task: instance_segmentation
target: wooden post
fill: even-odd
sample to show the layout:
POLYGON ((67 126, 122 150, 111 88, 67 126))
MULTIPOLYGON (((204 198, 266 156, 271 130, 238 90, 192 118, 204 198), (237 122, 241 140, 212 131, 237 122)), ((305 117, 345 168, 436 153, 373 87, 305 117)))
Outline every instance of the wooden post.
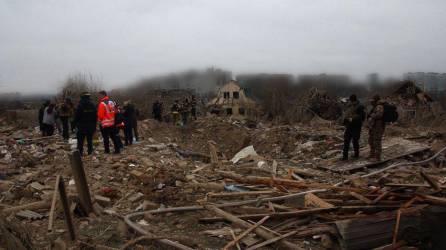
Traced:
POLYGON ((57 195, 59 187, 60 179, 60 175, 57 175, 56 180, 53 196, 51 206, 49 217, 48 230, 48 232, 52 232, 53 228, 54 213, 55 213, 57 199, 57 195))
POLYGON ((80 204, 82 208, 87 215, 93 212, 93 208, 90 194, 87 182, 86 177, 81 158, 80 154, 78 151, 74 151, 70 156, 70 161, 74 179, 75 181, 76 188, 79 196, 80 204))
POLYGON ((219 161, 217 152, 216 143, 213 141, 208 141, 209 148, 210 152, 210 160, 212 165, 216 167, 221 167, 221 162, 219 161))
POLYGON ((72 241, 76 240, 76 234, 75 236, 74 226, 72 220, 70 209, 70 207, 68 203, 68 199, 66 193, 64 182, 62 176, 59 181, 59 186, 58 186, 60 197, 64 212, 65 218, 66 223, 70 234, 70 237, 72 241))

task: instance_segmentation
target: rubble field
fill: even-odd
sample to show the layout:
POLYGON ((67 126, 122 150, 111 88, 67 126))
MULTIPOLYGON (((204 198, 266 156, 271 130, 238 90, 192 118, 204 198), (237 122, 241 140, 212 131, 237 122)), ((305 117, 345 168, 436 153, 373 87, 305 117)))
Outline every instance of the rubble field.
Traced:
POLYGON ((0 249, 375 249, 441 249, 445 245, 446 223, 446 200, 445 131, 423 127, 388 125, 383 144, 384 159, 379 162, 368 162, 367 130, 363 129, 360 158, 340 162, 343 140, 343 127, 316 119, 306 125, 275 125, 267 123, 245 122, 207 115, 183 127, 178 127, 150 119, 139 122, 140 141, 126 148, 118 155, 104 154, 101 140, 95 139, 95 154, 79 158, 75 150, 75 139, 65 142, 59 136, 41 137, 35 128, 21 129, 3 122, 0 127, 0 249), (83 172, 88 188, 82 189, 83 172))

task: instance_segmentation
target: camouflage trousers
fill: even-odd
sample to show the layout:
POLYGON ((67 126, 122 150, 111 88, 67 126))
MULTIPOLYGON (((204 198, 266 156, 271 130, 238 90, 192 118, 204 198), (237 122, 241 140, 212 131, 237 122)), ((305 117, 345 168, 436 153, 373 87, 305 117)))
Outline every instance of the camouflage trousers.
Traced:
POLYGON ((384 132, 384 127, 376 126, 369 129, 369 136, 368 141, 370 148, 370 157, 375 157, 373 158, 381 159, 382 149, 382 140, 384 132))
POLYGON ((180 125, 181 121, 181 117, 179 112, 172 112, 172 116, 173 124, 177 126, 180 125))

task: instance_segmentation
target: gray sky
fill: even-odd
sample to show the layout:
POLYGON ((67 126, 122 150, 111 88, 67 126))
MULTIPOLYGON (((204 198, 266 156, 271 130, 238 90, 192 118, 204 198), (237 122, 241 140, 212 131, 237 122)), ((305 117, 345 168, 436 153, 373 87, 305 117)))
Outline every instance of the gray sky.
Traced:
POLYGON ((102 79, 104 87, 108 88, 125 85, 144 77, 193 68, 203 69, 209 66, 217 66, 237 73, 256 72, 289 73, 293 74, 326 72, 331 73, 347 73, 359 78, 371 72, 378 72, 383 75, 399 76, 405 71, 427 71, 446 72, 446 1, 442 0, 282 0, 161 0, 157 1, 143 0, 72 0, 0 0, 0 91, 55 92, 69 73, 88 72, 102 79))

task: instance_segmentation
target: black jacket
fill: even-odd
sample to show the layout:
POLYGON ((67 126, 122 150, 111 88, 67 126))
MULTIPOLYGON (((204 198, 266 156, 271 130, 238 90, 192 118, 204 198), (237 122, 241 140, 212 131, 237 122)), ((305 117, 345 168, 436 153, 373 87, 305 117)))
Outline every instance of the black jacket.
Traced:
POLYGON ((42 126, 43 122, 44 111, 47 106, 45 105, 43 105, 39 110, 38 121, 39 119, 39 125, 42 126))
POLYGON ((358 102, 354 102, 356 103, 350 103, 348 108, 345 114, 344 125, 345 125, 347 129, 360 129, 362 126, 362 124, 366 117, 365 107, 361 104, 358 102))
POLYGON ((91 102, 91 100, 86 98, 82 98, 80 101, 75 113, 74 123, 77 128, 82 132, 89 133, 87 132, 92 133, 94 132, 96 128, 97 118, 97 112, 96 105, 91 102))
POLYGON ((136 123, 137 119, 137 114, 136 110, 133 105, 129 104, 125 106, 124 109, 123 115, 125 120, 125 124, 129 124, 128 125, 136 123))

